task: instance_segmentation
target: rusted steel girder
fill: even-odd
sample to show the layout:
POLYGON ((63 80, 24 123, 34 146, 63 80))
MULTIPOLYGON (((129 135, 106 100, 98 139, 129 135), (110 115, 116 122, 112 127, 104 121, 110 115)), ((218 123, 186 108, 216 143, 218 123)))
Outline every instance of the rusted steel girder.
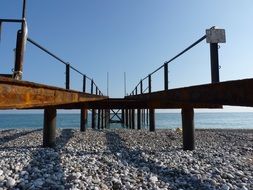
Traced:
POLYGON ((107 98, 107 97, 95 95, 92 95, 85 93, 69 90, 67 90, 60 88, 33 83, 25 81, 20 81, 3 77, 0 77, 0 109, 25 109, 39 107, 43 108, 53 106, 57 106, 65 104, 69 104, 77 102, 81 102, 101 100, 107 98))
POLYGON ((125 97, 130 100, 141 100, 149 103, 151 107, 158 108, 162 105, 164 105, 172 103, 176 105, 189 107, 189 106, 194 108, 197 105, 205 105, 203 104, 210 105, 223 105, 240 106, 244 106, 253 107, 253 79, 242 79, 244 80, 239 80, 222 82, 218 83, 201 85, 175 89, 164 91, 155 92, 148 94, 138 95, 125 97))

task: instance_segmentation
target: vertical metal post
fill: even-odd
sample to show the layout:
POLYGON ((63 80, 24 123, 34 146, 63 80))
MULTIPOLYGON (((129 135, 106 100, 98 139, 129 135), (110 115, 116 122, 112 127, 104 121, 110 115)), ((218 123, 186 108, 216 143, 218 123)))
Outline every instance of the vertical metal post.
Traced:
POLYGON ((151 132, 155 131, 155 109, 149 109, 149 120, 150 130, 151 132))
POLYGON ((15 59, 14 74, 14 78, 18 80, 21 80, 22 78, 23 69, 24 57, 25 47, 26 43, 27 31, 27 26, 25 18, 26 6, 26 0, 23 0, 22 18, 23 20, 21 28, 22 29, 17 32, 16 50, 15 59))
POLYGON ((135 109, 132 109, 132 129, 135 129, 135 109))
POLYGON ((96 121, 96 110, 94 109, 92 109, 92 125, 91 123, 92 127, 91 125, 92 129, 95 129, 96 125, 95 123, 96 121))
POLYGON ((81 108, 80 118, 81 122, 80 127, 80 131, 82 132, 86 131, 87 116, 87 109, 83 108, 81 108))
POLYGON ((140 84, 140 94, 143 94, 143 81, 141 79, 140 84))
POLYGON ((66 86, 66 89, 70 89, 70 65, 68 64, 66 64, 66 84, 65 82, 66 86))
POLYGON ((152 86, 151 81, 152 83, 151 79, 151 75, 148 76, 148 81, 149 93, 153 92, 152 91, 152 86))
POLYGON ((135 91, 135 95, 137 95, 138 94, 138 90, 136 86, 135 91))
POLYGON ((96 95, 98 95, 98 87, 96 87, 96 95))
POLYGON ((97 129, 100 129, 100 122, 101 110, 99 108, 98 111, 97 118, 98 116, 97 121, 97 129))
POLYGON ((183 137, 183 149, 186 150, 194 150, 195 146, 194 145, 194 109, 192 108, 182 108, 181 113, 182 117, 182 121, 183 137))
POLYGON ((164 66, 164 90, 168 90, 168 63, 165 63, 164 66))
POLYGON ((94 83, 92 78, 91 83, 91 94, 93 94, 93 87, 94 83))
POLYGON ((127 109, 125 110, 126 114, 125 113, 126 118, 125 119, 126 127, 129 128, 129 110, 127 109))
POLYGON ((43 136, 43 147, 53 147, 55 145, 56 135, 56 109, 54 108, 48 108, 44 109, 44 119, 43 136))
MULTIPOLYGON (((149 120, 149 125, 150 131, 155 131, 155 110, 151 108, 150 110, 149 108, 149 112, 147 109, 147 124, 149 120), (148 111, 149 113, 149 118, 148 115, 148 111)), ((149 93, 153 92, 152 91, 151 76, 150 74, 149 76, 149 93)))
POLYGON ((124 125, 125 121, 125 115, 124 114, 125 110, 123 109, 121 109, 121 121, 124 125))
POLYGON ((218 44, 216 43, 210 43, 210 50, 211 66, 211 77, 212 83, 218 83, 220 81, 219 78, 219 67, 218 50, 218 44))
POLYGON ((140 130, 141 128, 141 110, 139 109, 137 109, 137 129, 140 130))
POLYGON ((83 75, 83 92, 87 91, 86 90, 86 77, 87 76, 83 75))
POLYGON ((104 129, 104 109, 100 110, 102 111, 101 116, 101 129, 104 129))
POLYGON ((132 109, 129 109, 129 129, 132 129, 132 109))

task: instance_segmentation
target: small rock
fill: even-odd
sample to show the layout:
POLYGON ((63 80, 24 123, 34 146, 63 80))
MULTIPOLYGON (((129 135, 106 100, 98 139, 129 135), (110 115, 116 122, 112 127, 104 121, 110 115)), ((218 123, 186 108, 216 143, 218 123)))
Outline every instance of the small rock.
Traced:
POLYGON ((16 181, 12 178, 8 178, 7 182, 6 183, 7 187, 14 187, 16 183, 16 181))
POLYGON ((242 171, 238 171, 235 173, 239 176, 244 176, 244 173, 242 171))
POLYGON ((4 173, 3 170, 0 170, 0 176, 4 173))
POLYGON ((248 188, 244 186, 240 189, 243 190, 248 190, 248 188))
POLYGON ((230 188, 228 185, 224 184, 223 184, 221 188, 223 190, 229 190, 230 188))
POLYGON ((158 180, 157 176, 152 176, 148 179, 153 183, 156 183, 158 180))

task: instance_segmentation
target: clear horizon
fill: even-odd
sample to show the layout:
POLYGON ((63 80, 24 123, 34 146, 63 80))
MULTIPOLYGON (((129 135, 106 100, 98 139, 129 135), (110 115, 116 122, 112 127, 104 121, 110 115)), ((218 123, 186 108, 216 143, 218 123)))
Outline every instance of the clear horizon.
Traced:
MULTIPOLYGON (((225 29, 227 42, 220 45, 219 53, 220 67, 220 81, 234 80, 248 78, 252 78, 253 68, 251 63, 253 59, 253 40, 251 36, 253 29, 249 22, 253 19, 253 1, 247 0, 242 2, 236 1, 221 1, 217 0, 204 2, 200 0, 190 1, 169 1, 159 0, 154 2, 150 0, 131 1, 123 1, 109 0, 105 2, 96 0, 90 1, 76 0, 75 2, 64 0, 57 0, 53 1, 45 0, 40 2, 27 0, 27 17, 29 37, 33 39, 95 80, 105 95, 107 90, 106 77, 108 71, 110 76, 109 93, 110 97, 124 97, 124 72, 126 72, 127 80, 127 92, 129 93, 139 81, 182 50, 205 34, 205 30, 214 25, 225 29)), ((169 88, 173 88, 210 83, 210 68, 209 45, 204 41, 169 66, 169 88)), ((65 67, 28 43, 26 49, 24 69, 24 80, 64 87, 65 67)), ((15 24, 3 24, 2 29, 0 48, 1 73, 10 73, 13 66, 13 49, 15 45, 16 32, 20 27, 15 24)), ((22 0, 2 0, 0 8, 0 18, 21 18, 22 0)), ((82 77, 71 71, 71 89, 81 90, 82 84, 82 77)), ((162 74, 158 73, 153 80, 154 91, 163 89, 162 74)), ((253 108, 231 107, 225 107, 222 112, 230 112, 253 111, 253 108)), ((214 112, 221 110, 204 110, 214 112)))

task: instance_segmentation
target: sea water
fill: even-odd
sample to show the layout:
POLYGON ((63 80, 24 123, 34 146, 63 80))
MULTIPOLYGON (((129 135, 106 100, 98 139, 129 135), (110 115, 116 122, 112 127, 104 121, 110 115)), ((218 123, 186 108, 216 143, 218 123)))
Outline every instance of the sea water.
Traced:
MULTIPOLYGON (((221 128, 226 129, 230 128, 243 129, 253 129, 253 112, 241 112, 235 113, 233 112, 229 113, 195 113, 195 128, 221 128)), ((37 128, 43 128, 43 114, 0 114, 0 129, 37 128)), ((155 119, 156 128, 165 129, 177 128, 182 126, 181 117, 181 113, 156 113, 155 119)), ((57 127, 62 128, 80 128, 80 114, 74 113, 76 114, 57 114, 57 127)), ((118 128, 125 127, 120 124, 110 124, 110 128, 118 128)), ((89 128, 91 125, 91 116, 92 115, 88 114, 88 122, 87 127, 89 128)), ((143 125, 143 127, 148 127, 147 125, 143 125)))

